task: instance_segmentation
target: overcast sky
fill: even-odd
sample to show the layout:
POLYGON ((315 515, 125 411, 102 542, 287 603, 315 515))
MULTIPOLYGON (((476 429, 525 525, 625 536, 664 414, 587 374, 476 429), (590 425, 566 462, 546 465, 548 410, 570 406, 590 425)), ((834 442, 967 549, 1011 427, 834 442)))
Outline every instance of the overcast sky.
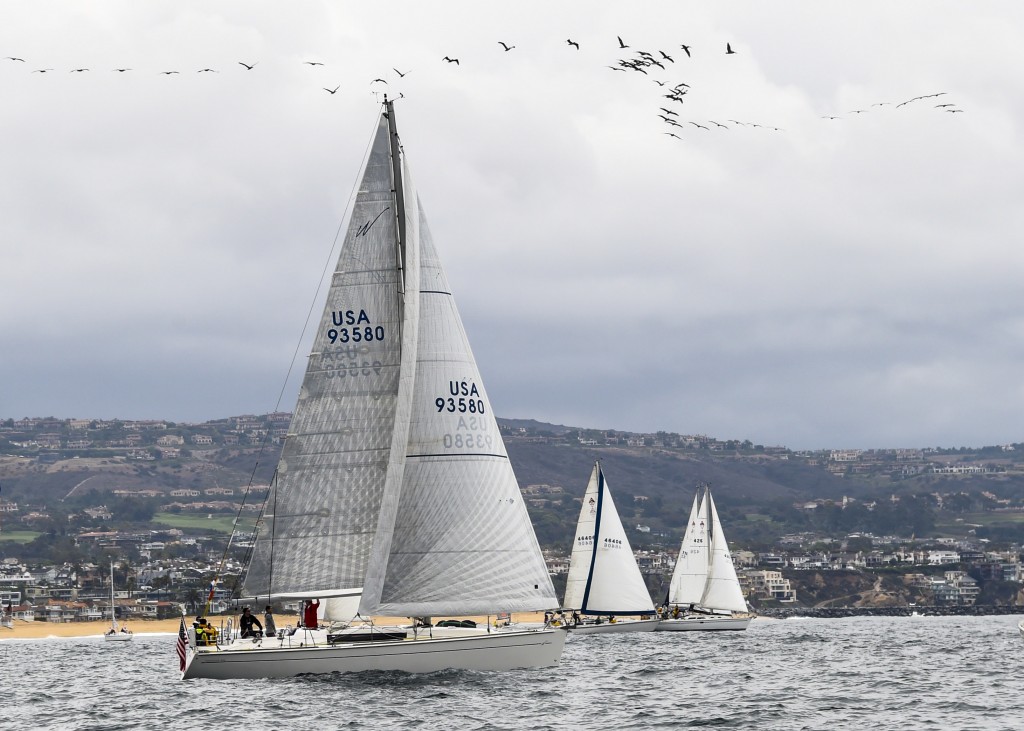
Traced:
POLYGON ((703 434, 795 448, 973 446, 1024 441, 1024 138, 1024 2, 849 1, 703 2, 447 2, 124 2, 5 2, 0 5, 0 59, 0 82, 0 417, 159 418, 190 422, 293 407, 297 385, 285 378, 314 297, 359 172, 384 89, 398 96, 399 128, 428 217, 497 415, 587 427, 703 434), (663 62, 642 72, 609 69, 643 50, 663 62), (661 96, 681 81, 689 85, 682 104, 661 96))

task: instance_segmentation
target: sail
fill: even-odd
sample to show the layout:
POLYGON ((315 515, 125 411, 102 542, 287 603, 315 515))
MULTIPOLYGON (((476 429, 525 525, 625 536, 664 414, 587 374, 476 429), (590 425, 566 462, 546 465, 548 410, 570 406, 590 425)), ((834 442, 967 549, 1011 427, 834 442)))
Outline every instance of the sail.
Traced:
POLYGON ((748 610, 731 556, 711 494, 707 492, 705 497, 707 510, 711 523, 711 555, 710 568, 703 598, 700 603, 706 610, 744 612, 748 610))
POLYGON ((582 503, 570 564, 563 607, 587 614, 640 614, 654 612, 654 606, 632 551, 599 462, 594 468, 582 503))
MULTIPOLYGON (((410 236, 407 247, 419 245, 420 279, 417 356, 404 473, 387 552, 372 563, 360 612, 400 616, 461 615, 554 608, 558 603, 454 299, 431 238, 422 208, 418 206, 418 240, 410 236)), ((417 199, 406 176, 406 200, 417 199)))
POLYGON ((297 403, 244 583, 246 595, 324 595, 362 588, 388 474, 393 436, 404 427, 396 420, 402 351, 402 284, 387 118, 381 115, 310 354, 297 403))
POLYGON ((671 580, 668 596, 668 603, 674 605, 695 605, 700 603, 704 596, 710 563, 710 556, 706 518, 704 514, 700 489, 695 495, 693 504, 671 580))

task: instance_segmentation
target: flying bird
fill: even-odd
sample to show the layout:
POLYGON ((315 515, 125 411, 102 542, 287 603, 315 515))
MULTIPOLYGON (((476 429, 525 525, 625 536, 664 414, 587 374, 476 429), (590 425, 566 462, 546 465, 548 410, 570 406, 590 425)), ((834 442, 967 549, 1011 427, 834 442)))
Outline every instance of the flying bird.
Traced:
POLYGON ((678 116, 678 113, 664 108, 659 108, 659 109, 667 114, 678 116))
POLYGON ((113 71, 122 73, 127 71, 131 71, 133 69, 127 68, 115 68, 117 69, 113 69, 113 71))
POLYGON ((245 62, 238 62, 239 64, 244 66, 246 69, 251 71, 258 62, 254 62, 252 65, 244 63, 245 62))
POLYGON ((736 54, 734 53, 736 52, 731 49, 731 44, 727 42, 727 49, 726 54, 736 54))
POLYGON ((181 72, 175 71, 162 71, 161 74, 166 75, 174 74, 178 74, 181 72))
POLYGON ((965 110, 959 109, 945 109, 944 111, 951 113, 961 113, 965 110))
POLYGON ((820 118, 833 120, 837 119, 841 119, 841 117, 835 116, 823 116, 820 118))
POLYGON ((690 46, 684 45, 680 45, 681 49, 685 52, 688 57, 691 57, 690 48, 690 46))
POLYGON ((617 36, 618 41, 620 49, 623 49, 628 48, 631 47, 624 43, 620 36, 617 36))
POLYGON ((947 103, 943 104, 935 105, 935 108, 953 107, 957 105, 950 103, 947 103))
POLYGON ((609 66, 606 67, 609 68, 614 71, 620 71, 624 72, 627 70, 624 68, 609 66))
POLYGON ((6 57, 6 60, 10 60, 15 61, 24 62, 26 61, 22 58, 16 57, 6 57))
POLYGON ((497 42, 503 47, 503 48, 505 52, 507 52, 515 48, 517 47, 514 45, 509 45, 504 42, 500 41, 497 42))
POLYGON ((690 121, 689 123, 694 126, 703 129, 707 131, 710 129, 706 127, 695 122, 690 121))
POLYGON ((675 133, 669 132, 666 132, 662 133, 680 140, 683 138, 681 138, 677 135, 675 133))
POLYGON ((341 85, 337 85, 333 90, 325 87, 323 89, 333 95, 337 92, 341 85))
POLYGON ((307 61, 302 63, 306 64, 304 65, 319 66, 323 66, 324 64, 320 62, 315 62, 307 61))
POLYGON ((570 39, 567 39, 567 44, 576 48, 578 51, 580 47, 578 43, 570 39))
POLYGON ((409 73, 408 71, 404 73, 395 68, 392 69, 398 74, 400 78, 405 78, 403 77, 409 73))
POLYGON ((727 129, 729 129, 729 127, 728 126, 717 122, 713 120, 708 120, 713 124, 714 124, 719 127, 727 129))
POLYGON ((674 59, 668 55, 664 52, 659 50, 658 52, 659 52, 664 59, 669 61, 670 62, 674 63, 674 59))
POLYGON ((49 69, 38 69, 33 71, 33 73, 44 73, 54 70, 51 68, 49 69))
POLYGON ((90 70, 87 68, 79 68, 77 69, 73 69, 69 72, 71 73, 82 72, 86 72, 90 70))
POLYGON ((197 73, 210 72, 214 72, 216 73, 217 71, 210 68, 205 68, 197 71, 197 73))
POLYGON ((381 78, 377 78, 370 82, 370 84, 379 82, 387 84, 388 82, 385 80, 381 78))
POLYGON ((456 65, 460 65, 459 60, 460 59, 455 58, 451 58, 447 56, 446 55, 443 59, 443 60, 450 63, 455 63, 456 65))

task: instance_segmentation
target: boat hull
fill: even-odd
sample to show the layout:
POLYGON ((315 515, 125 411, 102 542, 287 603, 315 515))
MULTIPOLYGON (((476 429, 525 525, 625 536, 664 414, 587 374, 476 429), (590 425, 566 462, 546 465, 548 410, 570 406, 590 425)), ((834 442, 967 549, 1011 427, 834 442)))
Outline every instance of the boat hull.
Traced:
POLYGON ((661 620, 655 619, 646 620, 619 620, 614 623, 606 622, 599 624, 592 624, 566 625, 564 629, 574 634, 603 634, 633 632, 645 632, 654 631, 658 626, 661 620))
POLYGON ((739 631, 746 630, 752 618, 746 617, 687 616, 676 619, 662 619, 657 626, 657 631, 739 631))
POLYGON ((340 673, 378 670, 423 673, 448 669, 497 670, 552 666, 559 662, 567 634, 559 630, 547 630, 461 634, 432 638, 421 636, 415 639, 309 646, 266 648, 240 644, 221 648, 200 648, 192 652, 182 678, 248 679, 290 677, 307 674, 340 673))
POLYGON ((132 634, 124 633, 118 633, 114 634, 108 634, 104 635, 104 640, 107 642, 125 642, 130 641, 134 638, 132 634))

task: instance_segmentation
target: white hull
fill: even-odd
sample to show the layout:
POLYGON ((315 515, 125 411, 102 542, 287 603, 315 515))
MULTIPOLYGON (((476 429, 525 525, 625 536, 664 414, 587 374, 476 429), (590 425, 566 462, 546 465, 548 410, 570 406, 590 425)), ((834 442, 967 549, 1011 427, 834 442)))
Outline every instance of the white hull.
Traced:
POLYGON ((238 643, 225 647, 196 648, 190 655, 183 678, 251 679, 289 677, 306 674, 357 672, 377 670, 423 673, 447 669, 498 670, 552 666, 559 662, 567 633, 557 630, 542 630, 470 634, 454 633, 440 638, 437 629, 433 639, 421 633, 418 639, 297 647, 255 647, 250 643, 238 643))
POLYGON ((124 642, 133 640, 133 635, 129 633, 121 633, 119 632, 114 634, 108 634, 104 635, 104 640, 107 642, 124 642))
POLYGON ((1018 629, 1020 633, 1022 638, 1024 638, 1024 620, 1021 620, 1018 624, 1018 629))
POLYGON ((613 623, 605 621, 600 624, 592 624, 566 625, 564 629, 575 634, 601 634, 635 632, 646 632, 653 631, 658 627, 660 620, 656 619, 641 620, 621 619, 613 623))
POLYGON ((693 615, 676 619, 665 619, 660 621, 656 631, 724 631, 728 630, 735 631, 746 630, 752 618, 748 617, 730 617, 696 616, 693 615))

